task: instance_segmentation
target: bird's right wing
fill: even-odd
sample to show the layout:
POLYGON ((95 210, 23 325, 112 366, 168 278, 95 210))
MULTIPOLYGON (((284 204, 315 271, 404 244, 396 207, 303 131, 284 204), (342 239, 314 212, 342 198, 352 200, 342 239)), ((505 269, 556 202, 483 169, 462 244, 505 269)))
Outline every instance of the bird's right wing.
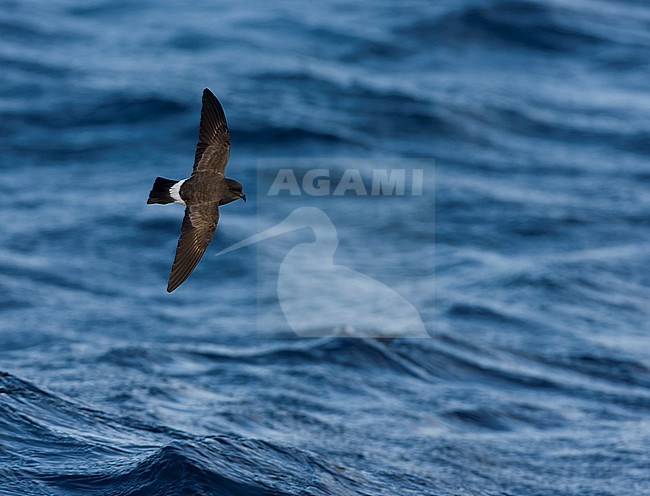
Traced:
POLYGON ((185 281, 192 272, 200 260, 212 238, 216 228, 219 218, 218 202, 210 202, 187 207, 181 229, 181 235, 179 239, 168 283, 167 291, 172 292, 185 281))
POLYGON ((229 132, 224 112, 220 102, 210 90, 206 88, 203 92, 202 101, 202 106, 198 141, 195 153, 195 157, 193 173, 200 172, 218 172, 223 174, 229 158, 230 144, 229 132))

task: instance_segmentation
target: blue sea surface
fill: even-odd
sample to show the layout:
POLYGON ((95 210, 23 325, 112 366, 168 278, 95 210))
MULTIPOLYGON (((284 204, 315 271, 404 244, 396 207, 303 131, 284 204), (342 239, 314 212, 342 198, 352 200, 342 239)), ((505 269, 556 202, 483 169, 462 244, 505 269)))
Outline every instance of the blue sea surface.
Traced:
MULTIPOLYGON (((0 0, 0 495, 78 495, 643 495, 650 489, 650 3, 632 0, 451 0, 276 2, 0 0), (278 325, 261 326, 255 315, 277 304, 271 289, 260 295, 253 247, 215 258, 216 252, 281 219, 261 206, 256 186, 264 159, 317 157, 339 175, 350 157, 371 163, 387 157, 421 160, 436 185, 417 202, 391 200, 400 213, 342 234, 338 251, 348 264, 396 289, 418 308, 430 339, 300 338, 278 325), (250 202, 225 205, 215 239, 194 274, 171 296, 164 291, 183 213, 178 206, 147 206, 146 198, 155 176, 183 179, 192 168, 202 88, 210 87, 224 104, 233 148, 227 174, 243 183, 250 202)), ((378 202, 349 197, 327 202, 330 216, 374 219, 378 202)))

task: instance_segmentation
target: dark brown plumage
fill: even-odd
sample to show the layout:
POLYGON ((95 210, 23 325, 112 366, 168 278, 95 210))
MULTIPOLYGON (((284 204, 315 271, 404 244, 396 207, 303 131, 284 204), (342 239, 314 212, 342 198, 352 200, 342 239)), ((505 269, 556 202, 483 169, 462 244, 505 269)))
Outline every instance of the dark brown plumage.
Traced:
POLYGON ((212 238, 219 219, 218 207, 241 198, 246 200, 241 184, 224 176, 225 168, 229 158, 230 142, 228 129, 224 112, 217 98, 206 88, 203 93, 199 137, 196 149, 193 171, 191 177, 182 181, 175 181, 162 178, 157 178, 150 193, 148 203, 181 203, 186 205, 185 215, 168 283, 167 291, 172 292, 187 279, 199 262, 212 238))

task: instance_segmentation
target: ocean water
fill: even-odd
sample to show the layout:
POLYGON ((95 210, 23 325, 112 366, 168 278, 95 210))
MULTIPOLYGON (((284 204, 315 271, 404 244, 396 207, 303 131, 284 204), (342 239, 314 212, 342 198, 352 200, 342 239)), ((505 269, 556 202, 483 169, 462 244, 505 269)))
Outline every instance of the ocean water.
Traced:
POLYGON ((504 0, 279 2, 0 0, 0 495, 633 495, 650 494, 650 94, 650 4, 632 0, 504 0), (374 219, 367 229, 341 229, 338 255, 349 265, 394 287, 418 308, 430 339, 299 338, 277 321, 260 322, 255 316, 276 307, 272 285, 259 285, 254 247, 215 258, 217 251, 281 219, 265 208, 256 186, 274 157, 290 161, 302 157, 329 161, 336 174, 348 163, 372 163, 386 158, 420 160, 431 182, 418 202, 393 202, 395 215, 375 219, 377 202, 350 197, 328 202, 330 216, 374 219), (146 206, 147 193, 156 175, 181 179, 191 168, 202 88, 208 86, 222 99, 231 129, 232 151, 228 174, 244 183, 250 202, 224 206, 217 236, 192 277, 170 296, 164 290, 183 212, 177 206, 146 206))

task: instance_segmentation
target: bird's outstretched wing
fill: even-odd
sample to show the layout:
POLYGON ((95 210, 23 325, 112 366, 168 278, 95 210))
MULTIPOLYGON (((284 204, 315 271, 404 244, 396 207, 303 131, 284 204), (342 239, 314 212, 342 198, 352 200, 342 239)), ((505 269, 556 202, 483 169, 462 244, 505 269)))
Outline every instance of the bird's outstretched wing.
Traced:
POLYGON ((202 101, 202 106, 198 141, 195 153, 195 157, 193 173, 200 172, 217 172, 223 174, 229 158, 230 144, 229 132, 223 108, 218 100, 210 90, 206 88, 203 92, 202 101))
POLYGON ((168 283, 167 291, 172 292, 186 280, 199 262, 212 238, 216 228, 219 218, 218 202, 210 202, 189 206, 185 209, 185 214, 181 229, 181 235, 179 239, 168 283))

